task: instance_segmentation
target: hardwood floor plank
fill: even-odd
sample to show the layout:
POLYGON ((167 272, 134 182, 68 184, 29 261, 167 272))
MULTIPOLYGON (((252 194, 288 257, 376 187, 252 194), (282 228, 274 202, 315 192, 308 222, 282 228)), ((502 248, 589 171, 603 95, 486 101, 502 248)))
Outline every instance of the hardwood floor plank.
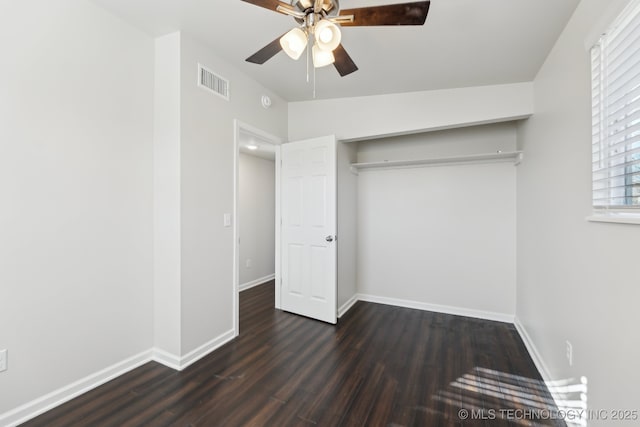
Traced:
POLYGON ((149 363, 44 414, 24 424, 28 426, 179 426, 183 427, 242 426, 312 427, 317 426, 375 426, 483 427, 527 425, 564 426, 562 422, 551 420, 512 420, 502 416, 492 420, 459 418, 461 408, 477 414, 504 409, 553 408, 553 401, 513 325, 370 303, 359 302, 334 326, 273 309, 275 294, 274 281, 242 292, 240 298, 240 336, 181 372, 177 372, 153 362, 149 363))

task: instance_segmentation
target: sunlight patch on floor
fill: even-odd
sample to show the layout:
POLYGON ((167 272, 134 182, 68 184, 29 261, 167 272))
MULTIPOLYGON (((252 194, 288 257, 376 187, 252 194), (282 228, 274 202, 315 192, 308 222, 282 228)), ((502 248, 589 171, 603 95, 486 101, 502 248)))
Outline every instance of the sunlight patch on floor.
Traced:
POLYGON ((435 399, 459 409, 458 414, 459 421, 472 420, 507 420, 517 425, 530 426, 558 426, 581 427, 587 426, 587 379, 583 377, 577 380, 569 379, 546 383, 542 380, 529 378, 480 367, 476 367, 450 383, 449 387, 438 394, 435 399))

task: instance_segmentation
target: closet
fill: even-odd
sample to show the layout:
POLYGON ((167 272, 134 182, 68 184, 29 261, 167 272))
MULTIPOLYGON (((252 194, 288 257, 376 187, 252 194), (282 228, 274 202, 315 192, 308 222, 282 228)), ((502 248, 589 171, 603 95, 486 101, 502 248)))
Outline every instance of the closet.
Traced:
MULTIPOLYGON (((358 299, 498 319, 513 314, 515 308, 516 220, 516 166, 523 158, 517 147, 516 122, 506 122, 350 143, 350 152, 356 154, 348 172, 356 179, 356 212, 354 232, 356 236, 356 278, 358 299)), ((350 229, 353 225, 340 223, 342 229, 350 229)), ((339 289, 345 284, 339 281, 339 289)), ((338 188, 342 182, 339 175, 338 188)))

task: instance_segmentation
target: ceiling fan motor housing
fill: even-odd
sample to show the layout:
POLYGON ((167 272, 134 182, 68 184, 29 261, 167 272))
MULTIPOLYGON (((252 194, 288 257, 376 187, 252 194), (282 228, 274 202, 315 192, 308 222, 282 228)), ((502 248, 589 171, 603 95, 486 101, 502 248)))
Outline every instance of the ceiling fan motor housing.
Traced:
MULTIPOLYGON (((308 22, 309 16, 314 15, 314 0, 291 0, 291 5, 307 15, 306 19, 295 18, 298 23, 303 24, 308 28, 310 27, 308 22)), ((312 22, 317 22, 324 17, 330 17, 337 16, 339 12, 339 0, 323 0, 320 13, 317 13, 312 22)))
MULTIPOLYGON (((338 14, 339 10, 339 0, 321 0, 321 8, 326 15, 334 16, 338 14)), ((315 5, 315 0, 291 0, 290 2, 292 6, 296 7, 303 12, 305 12, 313 10, 315 5)))

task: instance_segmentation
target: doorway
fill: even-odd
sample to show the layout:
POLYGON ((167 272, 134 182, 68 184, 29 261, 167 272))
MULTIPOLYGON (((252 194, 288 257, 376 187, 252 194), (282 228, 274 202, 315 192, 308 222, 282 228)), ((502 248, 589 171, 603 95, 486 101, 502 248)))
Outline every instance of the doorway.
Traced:
MULTIPOLYGON (((244 290, 274 280, 278 283, 280 279, 279 240, 275 237, 280 235, 279 212, 279 168, 275 167, 279 160, 281 139, 269 134, 258 128, 236 120, 234 124, 235 130, 234 207, 234 326, 237 336, 240 332, 239 293, 244 290)), ((274 306, 278 308, 279 294, 277 285, 274 306)))

